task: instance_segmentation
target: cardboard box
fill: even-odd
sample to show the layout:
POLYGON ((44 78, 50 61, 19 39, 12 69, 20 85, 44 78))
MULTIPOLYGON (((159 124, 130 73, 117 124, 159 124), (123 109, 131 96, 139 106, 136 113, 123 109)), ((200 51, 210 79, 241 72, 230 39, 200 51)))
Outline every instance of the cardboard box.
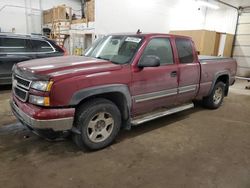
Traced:
POLYGON ((175 34, 179 35, 188 36, 192 38, 196 46, 197 51, 199 51, 200 55, 217 56, 231 57, 233 42, 234 35, 224 33, 226 35, 224 39, 223 33, 216 32, 217 31, 199 30, 181 30, 177 31, 170 31, 171 34, 175 34), (220 40, 223 38, 224 40, 220 40))
POLYGON ((196 46, 197 51, 201 52, 200 53, 200 55, 218 55, 214 52, 216 52, 216 33, 215 31, 201 30, 185 30, 181 31, 170 31, 171 34, 175 34, 179 35, 188 36, 192 38, 196 46))

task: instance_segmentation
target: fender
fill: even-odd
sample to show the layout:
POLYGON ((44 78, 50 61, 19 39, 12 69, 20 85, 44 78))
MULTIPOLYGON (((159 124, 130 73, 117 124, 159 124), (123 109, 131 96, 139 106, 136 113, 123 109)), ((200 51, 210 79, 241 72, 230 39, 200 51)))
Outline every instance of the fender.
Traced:
POLYGON ((112 84, 108 85, 105 85, 92 87, 80 90, 73 94, 73 95, 70 101, 70 105, 74 105, 73 106, 78 104, 83 100, 89 97, 94 96, 99 94, 103 94, 107 93, 116 92, 123 94, 126 100, 127 106, 129 110, 130 111, 132 104, 132 99, 128 88, 127 85, 123 84, 112 84))
POLYGON ((230 72, 226 70, 219 72, 216 73, 212 82, 212 83, 211 87, 207 96, 209 96, 211 94, 217 80, 220 76, 222 76, 227 75, 229 78, 230 81, 230 72))

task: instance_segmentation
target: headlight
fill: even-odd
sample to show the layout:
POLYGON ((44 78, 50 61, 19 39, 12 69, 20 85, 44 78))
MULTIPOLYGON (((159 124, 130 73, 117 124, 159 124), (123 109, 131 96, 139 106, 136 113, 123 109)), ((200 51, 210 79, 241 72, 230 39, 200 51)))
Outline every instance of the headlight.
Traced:
POLYGON ((51 87, 53 83, 53 81, 33 81, 31 85, 31 88, 42 91, 50 91, 51 87))
POLYGON ((45 97, 39 96, 30 95, 29 98, 29 102, 36 105, 43 106, 48 106, 50 105, 50 101, 49 97, 45 97))

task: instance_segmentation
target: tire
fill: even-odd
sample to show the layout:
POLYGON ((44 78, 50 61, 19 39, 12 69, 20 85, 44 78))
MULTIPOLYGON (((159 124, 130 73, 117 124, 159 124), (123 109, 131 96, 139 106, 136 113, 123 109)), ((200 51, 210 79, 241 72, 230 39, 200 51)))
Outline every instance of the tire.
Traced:
POLYGON ((113 142, 119 131, 121 126, 121 114, 117 106, 112 102, 106 99, 101 98, 97 98, 89 101, 81 105, 77 111, 75 119, 74 125, 82 134, 74 134, 73 139, 77 146, 82 149, 98 150, 108 146, 113 142))
POLYGON ((223 100, 225 93, 225 84, 222 82, 220 81, 216 83, 210 95, 209 96, 204 98, 203 101, 204 106, 210 109, 216 109, 220 107, 223 101, 223 100))

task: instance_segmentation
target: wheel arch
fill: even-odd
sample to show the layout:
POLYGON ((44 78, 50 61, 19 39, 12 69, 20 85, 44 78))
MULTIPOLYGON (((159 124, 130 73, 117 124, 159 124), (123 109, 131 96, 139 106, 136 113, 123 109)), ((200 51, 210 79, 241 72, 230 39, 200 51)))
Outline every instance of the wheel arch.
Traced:
POLYGON ((216 74, 213 80, 211 87, 209 91, 208 96, 211 94, 216 83, 220 81, 224 83, 226 87, 225 86, 225 91, 224 95, 226 96, 228 95, 229 87, 229 80, 230 76, 228 75, 230 75, 229 71, 222 71, 224 72, 220 72, 216 74))
POLYGON ((130 117, 130 111, 132 103, 131 98, 131 96, 129 90, 127 86, 123 84, 113 84, 111 85, 99 86, 83 89, 76 92, 72 97, 70 101, 70 105, 72 106, 76 106, 77 107, 87 101, 94 98, 104 98, 109 100, 113 102, 119 109, 121 113, 123 121, 124 120, 128 120, 130 117))

